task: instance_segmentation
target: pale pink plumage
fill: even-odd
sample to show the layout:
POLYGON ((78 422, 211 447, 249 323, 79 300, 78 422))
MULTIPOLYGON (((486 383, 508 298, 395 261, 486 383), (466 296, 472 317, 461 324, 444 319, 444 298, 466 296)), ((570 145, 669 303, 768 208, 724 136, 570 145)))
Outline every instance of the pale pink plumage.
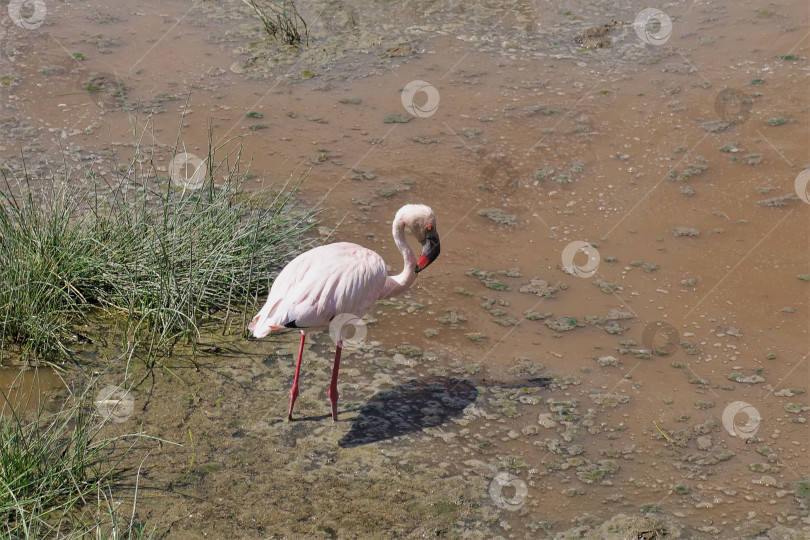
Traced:
POLYGON ((293 321, 298 328, 307 329, 325 328, 336 315, 347 312, 362 317, 381 296, 387 278, 385 262, 377 253, 361 246, 346 242, 339 242, 315 248, 302 254, 288 264, 273 283, 267 302, 249 328, 258 339, 264 337, 274 330, 279 330, 293 321))
MULTIPOLYGON (((326 328, 336 316, 344 313, 360 317, 366 314, 377 300, 394 296, 408 289, 415 279, 417 273, 429 265, 438 255, 440 250, 434 214, 428 206, 411 204, 403 206, 396 214, 392 228, 395 242, 403 257, 404 269, 399 275, 387 276, 385 263, 381 256, 373 251, 353 243, 341 242, 318 247, 299 255, 282 270, 272 285, 266 304, 247 327, 256 338, 266 337, 271 331, 287 328, 298 328, 302 334, 288 417, 290 419, 298 388, 298 379, 305 335, 308 330, 326 328), (405 239, 405 226, 410 228, 423 247, 422 255, 418 260, 405 239)), ((337 418, 337 377, 342 341, 338 343, 329 394, 332 405, 333 420, 337 418)))

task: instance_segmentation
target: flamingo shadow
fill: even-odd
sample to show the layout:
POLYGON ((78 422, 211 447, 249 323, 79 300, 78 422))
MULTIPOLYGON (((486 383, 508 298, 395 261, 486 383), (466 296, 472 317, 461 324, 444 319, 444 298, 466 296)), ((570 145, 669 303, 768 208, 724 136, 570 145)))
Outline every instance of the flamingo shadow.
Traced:
POLYGON ((478 393, 474 382, 469 380, 444 377, 432 377, 427 379, 413 379, 404 384, 377 393, 361 408, 350 429, 337 444, 341 447, 352 448, 385 440, 421 430, 426 427, 441 425, 451 418, 460 416, 468 405, 476 400, 478 393))

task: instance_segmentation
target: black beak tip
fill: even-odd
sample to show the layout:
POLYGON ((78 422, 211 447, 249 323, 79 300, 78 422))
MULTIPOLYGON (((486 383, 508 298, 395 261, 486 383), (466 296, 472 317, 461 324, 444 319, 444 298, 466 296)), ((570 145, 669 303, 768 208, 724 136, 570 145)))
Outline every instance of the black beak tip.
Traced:
POLYGON ((422 253, 414 268, 414 272, 417 274, 429 266, 438 256, 440 252, 440 244, 438 236, 435 232, 435 230, 431 230, 422 243, 423 247, 422 253))

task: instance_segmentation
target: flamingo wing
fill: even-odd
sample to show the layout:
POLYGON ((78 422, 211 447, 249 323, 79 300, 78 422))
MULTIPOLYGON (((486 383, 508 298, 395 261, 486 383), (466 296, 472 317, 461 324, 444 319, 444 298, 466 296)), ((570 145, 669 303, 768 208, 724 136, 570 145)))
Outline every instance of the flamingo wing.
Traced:
POLYGON ((299 255, 284 268, 273 283, 267 302, 259 313, 253 319, 248 328, 258 338, 266 336, 273 330, 284 328, 325 328, 335 316, 341 313, 350 313, 362 318, 380 297, 387 278, 385 264, 382 258, 373 251, 352 243, 341 242, 318 247, 299 255))

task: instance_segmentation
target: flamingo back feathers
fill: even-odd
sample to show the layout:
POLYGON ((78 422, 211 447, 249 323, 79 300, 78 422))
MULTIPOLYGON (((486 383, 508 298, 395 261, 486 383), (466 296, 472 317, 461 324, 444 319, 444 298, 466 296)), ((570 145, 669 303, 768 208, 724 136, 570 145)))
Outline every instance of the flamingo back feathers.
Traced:
POLYGON ((386 282, 386 270, 384 261, 376 252, 355 244, 340 242, 314 248, 298 256, 283 269, 273 283, 266 304, 249 324, 248 328, 256 338, 264 337, 272 331, 288 327, 307 329, 327 327, 332 319, 340 313, 350 313, 362 318, 380 297, 386 282))

